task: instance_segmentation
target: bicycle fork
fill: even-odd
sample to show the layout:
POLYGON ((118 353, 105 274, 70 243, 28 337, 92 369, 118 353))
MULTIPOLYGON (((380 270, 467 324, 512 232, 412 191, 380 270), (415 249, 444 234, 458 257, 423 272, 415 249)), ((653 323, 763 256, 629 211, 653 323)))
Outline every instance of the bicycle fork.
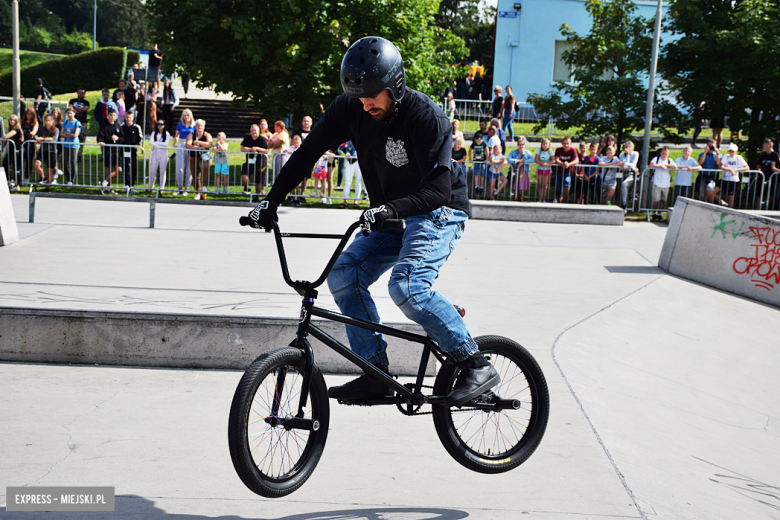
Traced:
POLYGON ((273 425, 282 425, 286 430, 297 429, 312 431, 317 431, 320 425, 318 420, 304 419, 305 412, 314 362, 313 350, 306 337, 311 314, 310 310, 315 299, 307 297, 303 300, 296 338, 290 345, 302 350, 305 355, 305 368, 302 381, 298 409, 295 416, 288 415, 282 418, 278 416, 288 370, 284 368, 280 369, 276 380, 275 393, 271 410, 271 416, 265 420, 273 425))

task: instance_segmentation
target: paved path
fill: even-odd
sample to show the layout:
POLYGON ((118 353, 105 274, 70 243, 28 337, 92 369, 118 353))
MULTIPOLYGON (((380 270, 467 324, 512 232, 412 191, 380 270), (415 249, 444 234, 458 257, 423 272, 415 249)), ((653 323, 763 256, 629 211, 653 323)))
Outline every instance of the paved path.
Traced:
MULTIPOLYGON (((668 276, 655 267, 666 230, 662 225, 632 222, 613 227, 471 221, 462 241, 435 286, 467 309, 467 321, 474 334, 497 333, 518 339, 537 357, 549 382, 552 406, 549 427, 539 450, 521 467, 504 475, 477 475, 456 464, 441 447, 429 416, 408 418, 389 408, 370 409, 333 406, 328 446, 311 480, 292 496, 277 500, 260 499, 243 487, 231 466, 225 435, 228 409, 240 372, 0 363, 0 494, 6 486, 105 485, 117 487, 116 512, 89 516, 108 519, 208 518, 297 520, 321 518, 378 519, 628 518, 703 519, 780 519, 780 351, 777 347, 778 310, 668 276)), ((273 316, 294 316, 296 303, 280 280, 271 236, 235 226, 242 208, 158 206, 157 228, 148 230, 148 210, 141 204, 38 200, 35 225, 26 223, 26 196, 13 196, 22 241, 0 251, 0 306, 72 308, 88 304, 101 309, 156 310, 162 301, 178 301, 207 313, 206 304, 237 300, 254 301, 252 309, 236 308, 229 312, 273 316)), ((347 210, 284 208, 280 213, 285 230, 342 230, 358 213, 347 210)), ((293 277, 307 277, 324 263, 329 242, 289 241, 293 277)), ((380 283, 374 292, 386 320, 403 320, 380 283)), ((77 514, 9 513, 0 508, 2 518, 83 518, 77 514)), ((340 384, 347 376, 328 375, 328 384, 340 384)))

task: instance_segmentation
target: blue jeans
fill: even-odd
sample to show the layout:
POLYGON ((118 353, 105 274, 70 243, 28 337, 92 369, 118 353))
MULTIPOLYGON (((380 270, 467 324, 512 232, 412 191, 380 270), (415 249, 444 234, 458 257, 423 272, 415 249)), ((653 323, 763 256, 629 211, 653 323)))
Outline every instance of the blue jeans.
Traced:
MULTIPOLYGON (((358 232, 353 242, 339 257, 327 280, 329 288, 342 314, 377 323, 381 320, 368 288, 384 273, 392 267, 388 288, 390 296, 409 319, 421 325, 427 334, 456 361, 465 360, 478 349, 462 318, 446 298, 431 288, 441 268, 461 238, 467 217, 464 212, 446 207, 442 207, 429 213, 407 218, 405 231, 372 232, 367 238, 358 232)), ((375 365, 389 365, 386 350, 387 344, 382 334, 347 325, 346 330, 350 346, 354 352, 375 365)))
POLYGON ((514 134, 512 124, 514 114, 513 112, 507 113, 505 110, 502 120, 502 128, 504 129, 507 139, 514 139, 514 134))

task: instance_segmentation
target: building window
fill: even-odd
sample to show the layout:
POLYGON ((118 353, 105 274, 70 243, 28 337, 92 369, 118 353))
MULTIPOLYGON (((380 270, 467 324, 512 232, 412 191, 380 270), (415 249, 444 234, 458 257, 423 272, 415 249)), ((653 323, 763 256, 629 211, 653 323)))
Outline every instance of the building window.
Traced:
POLYGON ((566 41, 555 40, 555 51, 552 81, 565 81, 571 83, 574 81, 574 76, 570 68, 562 59, 562 55, 565 51, 569 51, 573 48, 572 44, 566 41))

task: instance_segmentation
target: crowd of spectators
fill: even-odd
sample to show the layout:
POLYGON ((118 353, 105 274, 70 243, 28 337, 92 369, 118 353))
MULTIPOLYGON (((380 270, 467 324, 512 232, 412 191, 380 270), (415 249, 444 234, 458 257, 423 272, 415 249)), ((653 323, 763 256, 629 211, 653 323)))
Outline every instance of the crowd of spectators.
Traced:
MULTIPOLYGON (((12 114, 5 137, 2 163, 9 175, 11 190, 17 190, 21 172, 33 183, 53 185, 63 173, 66 186, 74 184, 83 155, 90 112, 98 125, 96 140, 101 149, 102 171, 101 192, 113 193, 112 187, 121 173, 128 192, 135 193, 138 180, 138 147, 150 140, 148 189, 166 189, 168 165, 174 164, 175 184, 170 187, 176 196, 194 195, 196 200, 207 199, 209 186, 213 193, 227 193, 230 183, 229 154, 225 134, 206 131, 206 122, 185 108, 176 122, 173 114, 180 101, 168 77, 162 78, 162 92, 157 92, 158 79, 150 62, 150 72, 142 76, 149 81, 135 82, 133 69, 112 91, 107 87, 93 108, 81 88, 69 103, 65 118, 58 108, 47 110, 51 94, 39 78, 36 82, 36 106, 25 108, 21 117, 12 114), (22 146, 24 142, 33 140, 40 146, 22 146), (27 171, 19 172, 22 163, 27 171)), ((639 155, 630 139, 619 148, 613 135, 604 136, 597 142, 582 142, 576 147, 567 136, 555 148, 549 139, 543 139, 534 151, 523 135, 514 136, 512 124, 517 104, 510 85, 495 87, 490 119, 481 119, 468 147, 456 113, 452 92, 447 95, 446 112, 452 123, 453 158, 468 179, 472 197, 494 200, 502 196, 514 201, 532 200, 557 203, 618 205, 625 208, 636 200, 639 155), (517 144, 507 154, 507 139, 517 144)), ((745 192, 740 172, 750 169, 733 143, 726 154, 720 153, 716 136, 697 157, 693 157, 693 145, 685 148, 682 156, 673 162, 666 147, 653 156, 649 166, 654 220, 661 218, 660 211, 678 196, 698 197, 711 203, 734 207, 735 196, 743 190, 756 210, 764 200, 773 208, 780 204, 780 157, 768 139, 757 166, 761 173, 750 172, 745 192), (770 194, 769 178, 775 183, 770 194)), ((273 172, 279 172, 288 158, 308 136, 315 122, 308 114, 291 133, 282 120, 274 121, 272 133, 265 118, 252 126, 241 142, 240 188, 242 193, 264 195, 273 172)), ((297 207, 313 196, 324 204, 332 204, 334 185, 343 188, 341 208, 366 196, 355 148, 349 141, 324 154, 308 177, 295 189, 289 201, 297 207)))

